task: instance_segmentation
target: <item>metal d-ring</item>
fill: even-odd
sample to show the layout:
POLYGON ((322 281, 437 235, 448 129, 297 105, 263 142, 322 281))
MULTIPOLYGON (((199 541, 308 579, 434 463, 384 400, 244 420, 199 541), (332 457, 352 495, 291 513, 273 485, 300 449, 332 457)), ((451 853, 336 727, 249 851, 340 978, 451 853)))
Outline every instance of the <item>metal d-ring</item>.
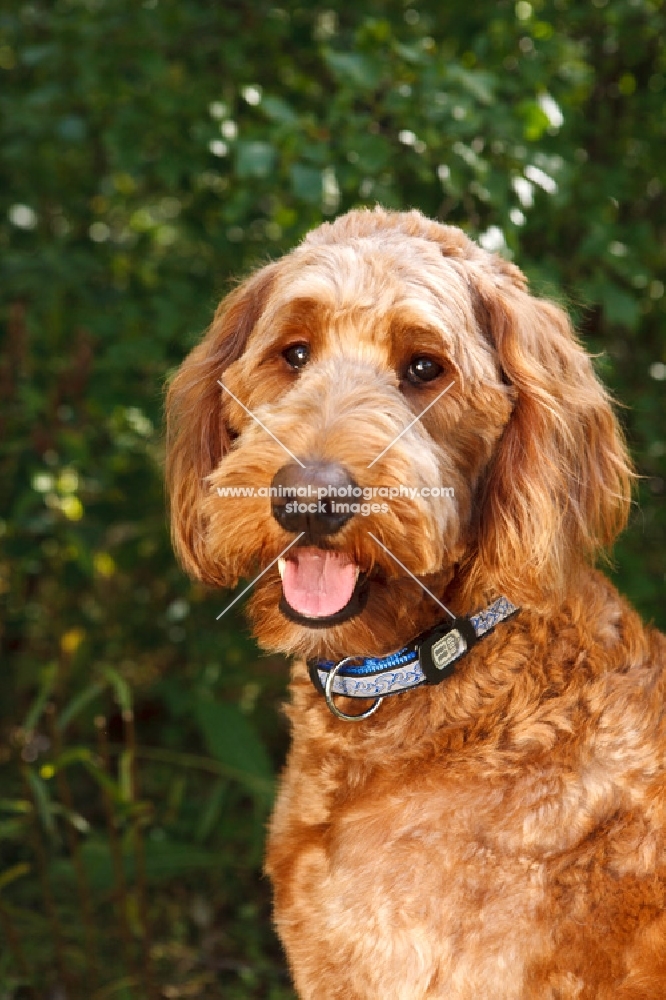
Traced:
POLYGON ((333 685, 338 672, 347 664, 351 661, 359 659, 354 656, 348 656, 337 663, 331 668, 327 675, 324 690, 326 701, 330 711, 338 718, 344 721, 354 722, 366 719, 373 714, 379 707, 384 697, 378 697, 370 708, 366 711, 362 713, 354 715, 349 715, 339 710, 333 701, 333 685))

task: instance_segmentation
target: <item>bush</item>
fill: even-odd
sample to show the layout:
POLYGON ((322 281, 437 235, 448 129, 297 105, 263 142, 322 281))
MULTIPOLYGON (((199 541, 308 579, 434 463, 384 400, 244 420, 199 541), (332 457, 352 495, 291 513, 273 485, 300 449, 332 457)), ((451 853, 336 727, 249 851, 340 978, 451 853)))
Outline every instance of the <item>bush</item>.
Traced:
POLYGON ((199 337, 230 277, 293 246, 310 227, 357 204, 413 207, 463 227, 487 247, 514 256, 538 289, 568 302, 605 378, 625 408, 621 415, 642 478, 631 526, 616 550, 615 580, 646 617, 664 625, 664 380, 666 373, 664 326, 664 10, 657 0, 441 3, 364 0, 327 7, 252 1, 209 5, 187 0, 58 0, 17 4, 0 3, 1 142, 0 229, 4 348, 0 373, 2 448, 1 586, 7 609, 1 631, 4 671, 0 724, 0 914, 7 946, 0 954, 0 981, 8 998, 65 986, 68 996, 289 998, 288 978, 270 929, 268 892, 259 875, 263 827, 286 737, 279 711, 288 665, 259 656, 239 615, 214 623, 225 597, 188 582, 174 564, 165 523, 162 478, 161 410, 164 380, 199 337))

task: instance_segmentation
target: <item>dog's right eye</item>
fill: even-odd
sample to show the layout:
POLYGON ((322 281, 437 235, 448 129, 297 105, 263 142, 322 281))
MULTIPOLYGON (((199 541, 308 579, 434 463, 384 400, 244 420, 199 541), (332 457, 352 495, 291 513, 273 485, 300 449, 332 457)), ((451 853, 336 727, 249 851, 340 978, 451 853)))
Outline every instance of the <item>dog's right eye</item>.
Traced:
POLYGON ((290 366, 294 369, 297 370, 305 366, 310 358, 310 346, 304 343, 298 343, 290 346, 283 351, 282 355, 290 366))
POLYGON ((442 365, 433 359, 427 356, 418 355, 413 357, 406 372, 406 378, 412 385, 419 386, 430 382, 437 378, 443 371, 442 365))

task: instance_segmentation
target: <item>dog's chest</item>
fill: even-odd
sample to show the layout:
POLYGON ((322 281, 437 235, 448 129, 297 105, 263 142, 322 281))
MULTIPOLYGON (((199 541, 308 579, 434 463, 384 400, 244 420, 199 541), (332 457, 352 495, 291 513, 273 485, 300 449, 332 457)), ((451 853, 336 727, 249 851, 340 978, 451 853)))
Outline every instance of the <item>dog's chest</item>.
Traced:
MULTIPOLYGON (((398 780, 394 788, 368 789, 338 806, 325 823, 308 826, 282 823, 282 803, 278 803, 269 852, 269 870, 283 869, 276 888, 276 922, 288 950, 302 997, 337 997, 364 1000, 381 996, 391 1000, 459 999, 487 995, 503 1000, 522 997, 523 968, 545 951, 535 930, 544 901, 543 868, 537 861, 510 855, 498 846, 492 827, 494 814, 502 809, 501 789, 486 788, 474 794, 458 786, 415 784, 406 789, 398 780)), ((304 803, 300 816, 315 803, 319 791, 304 784, 291 788, 288 774, 282 795, 290 798, 290 814, 294 817, 294 794, 304 803)))

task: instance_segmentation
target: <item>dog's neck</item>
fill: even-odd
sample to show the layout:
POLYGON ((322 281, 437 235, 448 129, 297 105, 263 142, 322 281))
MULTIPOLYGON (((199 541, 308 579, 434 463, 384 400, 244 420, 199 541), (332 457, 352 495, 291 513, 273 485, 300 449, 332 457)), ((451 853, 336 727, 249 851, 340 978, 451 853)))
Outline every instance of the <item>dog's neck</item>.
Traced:
POLYGON ((375 712, 385 696, 402 693, 424 685, 438 685, 453 673, 459 660, 467 654, 478 641, 500 624, 516 614, 520 610, 505 597, 500 597, 490 605, 470 617, 456 616, 442 605, 447 617, 444 621, 418 636, 405 646, 395 652, 383 657, 347 656, 337 662, 315 659, 309 662, 310 677, 315 688, 323 695, 330 710, 335 716, 346 721, 360 721, 375 712), (350 714, 343 711, 335 704, 335 694, 358 699, 375 698, 373 705, 362 712, 350 714))

